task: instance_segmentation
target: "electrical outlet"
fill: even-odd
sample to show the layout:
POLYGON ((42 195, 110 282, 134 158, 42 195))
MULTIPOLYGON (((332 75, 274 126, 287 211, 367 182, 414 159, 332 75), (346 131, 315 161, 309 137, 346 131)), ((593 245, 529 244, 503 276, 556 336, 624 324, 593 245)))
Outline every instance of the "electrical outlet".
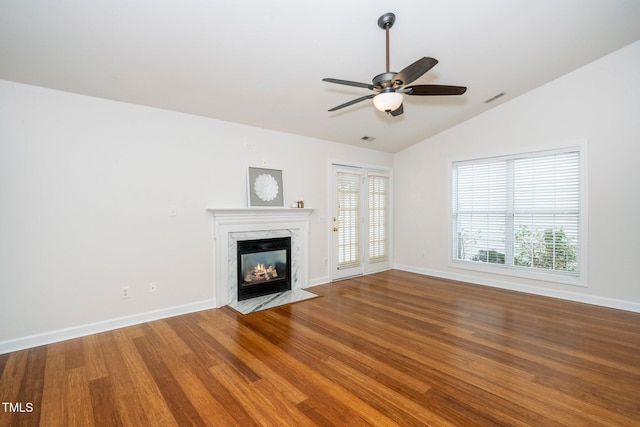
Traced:
POLYGON ((157 292, 157 284, 156 282, 153 282, 149 283, 149 291, 150 293, 154 293, 157 292))
POLYGON ((168 207, 168 213, 169 217, 173 217, 177 216, 177 207, 174 205, 172 205, 168 207))
POLYGON ((124 286, 120 288, 121 292, 121 298, 125 299, 130 297, 130 290, 129 286, 124 286))

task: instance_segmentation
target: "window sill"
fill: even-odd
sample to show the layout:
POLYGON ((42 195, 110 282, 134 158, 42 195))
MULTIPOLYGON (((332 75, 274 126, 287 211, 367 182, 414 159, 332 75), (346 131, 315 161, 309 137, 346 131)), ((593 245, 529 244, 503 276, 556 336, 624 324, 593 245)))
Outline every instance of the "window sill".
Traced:
POLYGON ((547 273, 543 271, 526 271, 521 268, 503 265, 494 265, 469 261, 449 260, 448 267, 484 273, 523 278, 528 279, 573 286, 583 287, 584 288, 588 287, 585 275, 573 276, 559 274, 547 273))

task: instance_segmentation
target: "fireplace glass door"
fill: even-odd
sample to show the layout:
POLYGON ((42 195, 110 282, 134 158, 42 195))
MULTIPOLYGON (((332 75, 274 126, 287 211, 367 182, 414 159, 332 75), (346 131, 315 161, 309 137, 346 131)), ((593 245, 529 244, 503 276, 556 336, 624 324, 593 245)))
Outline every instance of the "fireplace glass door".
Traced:
POLYGON ((238 241, 238 301, 264 295, 286 291, 291 289, 291 237, 275 238, 238 241))

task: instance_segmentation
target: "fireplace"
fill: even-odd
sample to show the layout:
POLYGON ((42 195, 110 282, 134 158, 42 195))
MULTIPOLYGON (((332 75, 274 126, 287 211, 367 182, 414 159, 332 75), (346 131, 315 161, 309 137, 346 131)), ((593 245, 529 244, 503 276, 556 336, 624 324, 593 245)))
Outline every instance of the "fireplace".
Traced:
POLYGON ((217 308, 236 303, 238 294, 238 271, 237 246, 239 241, 272 238, 291 237, 290 290, 302 289, 310 286, 309 275, 309 245, 310 217, 315 210, 308 208, 285 208, 251 209, 215 208, 211 207, 206 209, 212 214, 212 235, 214 246, 214 279, 213 283, 214 295, 213 305, 217 308))
POLYGON ((269 294, 291 290, 291 237, 280 237, 251 240, 241 240, 237 242, 237 253, 238 289, 237 297, 238 301, 244 300, 269 294))

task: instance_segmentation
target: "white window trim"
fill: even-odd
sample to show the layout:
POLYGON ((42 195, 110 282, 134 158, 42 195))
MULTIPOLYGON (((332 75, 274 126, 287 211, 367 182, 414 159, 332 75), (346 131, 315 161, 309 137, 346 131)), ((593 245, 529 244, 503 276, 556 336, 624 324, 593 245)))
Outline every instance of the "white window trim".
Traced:
POLYGON ((587 140, 577 140, 529 150, 521 150, 493 155, 487 155, 470 158, 448 159, 447 204, 448 231, 447 236, 447 253, 448 267, 476 272, 501 275, 582 287, 588 287, 588 213, 587 208, 588 204, 587 197, 588 192, 587 185, 587 140), (566 151, 579 151, 580 159, 580 219, 579 276, 567 276, 556 273, 548 273, 544 271, 526 270, 514 266, 490 264, 463 260, 453 259, 453 220, 452 215, 453 197, 453 163, 470 162, 485 159, 504 159, 533 154, 552 154, 566 151))

